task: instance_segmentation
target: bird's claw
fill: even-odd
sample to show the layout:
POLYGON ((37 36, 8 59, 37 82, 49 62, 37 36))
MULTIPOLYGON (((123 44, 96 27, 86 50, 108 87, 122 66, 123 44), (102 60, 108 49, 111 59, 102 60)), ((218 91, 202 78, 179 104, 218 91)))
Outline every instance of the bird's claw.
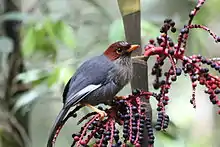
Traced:
POLYGON ((107 116, 106 112, 100 110, 98 113, 99 113, 100 117, 100 119, 101 121, 105 119, 103 118, 107 116))
POLYGON ((115 96, 115 99, 119 100, 123 100, 127 98, 126 96, 115 96))
POLYGON ((105 116, 107 116, 106 112, 99 109, 89 104, 83 104, 89 107, 94 111, 100 115, 100 120, 103 120, 105 116))

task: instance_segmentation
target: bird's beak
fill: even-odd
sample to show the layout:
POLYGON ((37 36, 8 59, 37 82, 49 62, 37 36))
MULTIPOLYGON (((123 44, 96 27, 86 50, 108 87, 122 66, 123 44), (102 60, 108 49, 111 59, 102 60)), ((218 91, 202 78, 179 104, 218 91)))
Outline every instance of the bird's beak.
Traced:
POLYGON ((139 48, 141 46, 137 45, 131 45, 131 46, 127 51, 127 52, 131 52, 139 48))

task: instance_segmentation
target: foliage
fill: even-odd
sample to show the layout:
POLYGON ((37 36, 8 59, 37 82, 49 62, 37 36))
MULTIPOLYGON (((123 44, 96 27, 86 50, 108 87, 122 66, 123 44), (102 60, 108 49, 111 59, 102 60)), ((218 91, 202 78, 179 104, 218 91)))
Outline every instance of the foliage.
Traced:
MULTIPOLYGON (((161 35, 157 37, 157 41, 151 39, 147 45, 146 44, 144 55, 140 57, 139 56, 135 57, 146 61, 151 56, 156 56, 156 60, 151 73, 156 77, 153 85, 154 89, 161 89, 158 93, 145 92, 137 90, 122 100, 113 100, 111 107, 104 110, 107 114, 107 118, 100 120, 101 116, 93 112, 86 115, 78 122, 80 123, 84 120, 88 119, 88 120, 77 134, 73 134, 73 146, 87 145, 93 137, 97 142, 92 146, 117 146, 123 144, 126 146, 132 144, 139 147, 142 142, 144 136, 143 132, 144 128, 147 129, 148 135, 148 142, 150 147, 154 144, 154 136, 150 118, 146 115, 143 105, 140 101, 140 97, 143 96, 147 99, 154 96, 158 102, 157 107, 158 114, 157 118, 157 122, 154 127, 158 131, 167 129, 169 122, 169 118, 165 110, 165 106, 167 106, 170 99, 168 95, 170 89, 173 84, 183 72, 190 77, 192 88, 192 97, 190 101, 194 108, 196 108, 196 100, 195 91, 198 84, 203 85, 207 88, 205 91, 209 96, 211 103, 220 107, 220 103, 218 96, 220 93, 220 81, 219 76, 215 76, 210 73, 208 68, 202 66, 207 65, 218 73, 220 72, 220 65, 219 58, 213 59, 209 59, 200 55, 185 56, 185 51, 189 33, 191 29, 199 28, 206 31, 213 37, 215 42, 220 42, 220 38, 208 28, 199 24, 192 24, 192 20, 196 15, 205 1, 204 0, 200 0, 192 12, 190 12, 188 24, 181 29, 176 45, 167 32, 170 31, 176 33, 175 22, 170 19, 166 19, 160 31, 161 35), (164 72, 164 78, 162 75, 162 67, 165 62, 168 58, 168 63, 172 66, 164 72), (116 124, 122 125, 123 131, 123 135, 122 140, 119 134, 118 128, 116 124), (179 68, 177 63, 178 61, 182 63, 182 68, 179 68)), ((69 117, 76 116, 74 109, 60 125, 58 129, 58 133, 69 117)), ((55 142, 51 142, 52 145, 55 142)))
MULTIPOLYGON (((19 75, 15 80, 27 84, 32 84, 31 88, 27 92, 16 94, 12 103, 16 102, 13 108, 13 113, 22 110, 24 116, 28 112, 34 111, 32 118, 34 122, 30 122, 29 127, 32 133, 33 146, 43 145, 46 141, 45 139, 53 118, 51 114, 55 114, 58 108, 59 110, 60 98, 63 86, 78 66, 80 62, 91 56, 95 55, 102 51, 108 44, 115 40, 119 40, 122 35, 124 37, 121 20, 118 21, 117 6, 107 1, 103 2, 94 0, 88 1, 58 1, 54 0, 48 1, 43 0, 30 5, 33 10, 29 12, 19 13, 17 12, 5 14, 0 16, 0 21, 9 20, 22 20, 23 24, 22 35, 23 53, 25 57, 26 72, 19 75), (62 22, 67 30, 69 30, 70 35, 73 40, 74 47, 69 46, 66 42, 61 39, 54 29, 54 25, 59 22, 62 22), (55 40, 52 35, 48 37, 41 35, 42 39, 32 37, 35 35, 30 35, 29 42, 27 40, 30 32, 35 33, 36 37, 39 32, 38 28, 47 35, 46 22, 55 32, 55 40), (47 116, 44 123, 41 121, 37 122, 43 112, 42 108, 46 107, 48 111, 52 111, 47 116), (94 34, 89 32, 87 28, 93 29, 100 37, 93 37, 94 34), (42 40, 47 45, 44 45, 40 42, 35 40, 42 40), (33 48, 30 46, 41 46, 42 48, 33 48), (31 48, 25 49, 24 43, 31 48), (86 40, 79 36, 87 36, 86 40), (42 124, 42 129, 39 129, 39 124, 42 124), (69 7, 62 7, 66 3, 69 7), (94 25, 98 25, 98 29, 93 27, 94 25), (54 10, 48 7, 49 3, 54 10), (87 38, 93 38, 92 42, 87 38), (39 10, 42 14, 38 16, 39 10), (45 48, 52 46, 52 49, 45 48), (117 26, 119 21, 120 27, 117 26), (70 6, 71 11, 68 11, 70 6), (35 112, 42 109, 42 111, 35 112)), ((201 140, 208 140, 210 143, 210 137, 195 140, 193 134, 190 140, 188 135, 194 132, 191 125, 194 112, 192 109, 184 109, 180 112, 175 110, 188 107, 184 100, 186 98, 177 94, 187 86, 184 77, 179 77, 179 81, 173 87, 176 99, 172 101, 167 113, 171 116, 171 121, 178 125, 169 126, 167 133, 162 133, 158 132, 155 134, 157 139, 155 146, 181 146, 181 144, 186 144, 190 146, 190 143, 193 142, 193 147, 200 146, 209 146, 204 144, 200 144, 201 140), (178 101, 179 105, 172 106, 173 101, 178 101), (175 120, 173 117, 171 114, 175 115, 175 120)), ((180 0, 167 0, 172 2, 172 6, 163 6, 165 10, 159 12, 159 16, 154 16, 155 12, 147 11, 154 3, 157 8, 161 6, 156 0, 155 2, 145 0, 141 2, 146 4, 142 9, 142 41, 146 44, 149 37, 154 38, 157 36, 157 32, 159 28, 158 24, 153 20, 159 20, 159 26, 161 21, 161 16, 167 12, 172 12, 174 19, 178 21, 179 19, 184 22, 178 22, 178 26, 182 27, 181 23, 185 23, 182 17, 188 14, 176 14, 172 8, 179 7, 180 0)), ((189 37, 187 53, 200 53, 204 55, 211 56, 209 51, 213 49, 206 40, 208 36, 202 31, 192 31, 189 37)), ((218 15, 218 0, 209 0, 202 10, 197 16, 194 21, 198 24, 206 24, 214 21, 218 23, 218 19, 214 17, 218 15)), ((7 71, 7 54, 11 51, 13 46, 11 40, 5 36, 1 36, 0 41, 0 48, 1 70, 0 96, 2 97, 4 89, 4 85, 2 85, 7 71)), ((65 139, 57 142, 63 145, 66 141, 67 136, 65 139)), ((189 5, 183 9, 190 9, 189 1, 183 1, 189 5)), ((7 127, 1 122, 1 130, 7 127)), ((63 131, 73 129, 72 126, 63 131)), ((22 3, 26 7, 29 3, 22 3)), ((71 136, 67 141, 72 141, 71 136)), ((74 128, 74 132, 80 127, 74 128)), ((169 36, 178 36, 178 34, 171 35, 169 36)), ((157 124, 155 119, 153 123, 157 124)), ((194 4, 198 1, 194 0, 194 4)), ((156 111, 155 107, 152 108, 156 111)))
POLYGON ((56 48, 58 43, 62 45, 62 43, 68 47, 65 48, 70 48, 74 49, 76 45, 75 42, 75 37, 72 35, 74 34, 70 26, 69 26, 65 24, 60 20, 54 22, 50 20, 47 19, 41 23, 38 23, 33 25, 29 25, 27 30, 24 35, 24 38, 22 46, 23 54, 27 57, 34 54, 39 52, 43 52, 45 56, 46 56, 50 55, 52 59, 56 58, 57 50, 56 48))

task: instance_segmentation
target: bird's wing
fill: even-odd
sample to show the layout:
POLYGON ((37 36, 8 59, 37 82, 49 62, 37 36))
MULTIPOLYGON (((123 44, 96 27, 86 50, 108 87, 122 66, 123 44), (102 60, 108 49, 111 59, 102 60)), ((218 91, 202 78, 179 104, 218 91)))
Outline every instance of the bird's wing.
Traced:
MULTIPOLYGON (((67 93, 68 93, 71 80, 71 78, 70 78, 66 85, 64 89, 63 93, 62 97, 63 95, 63 98, 66 98, 67 97, 67 93)), ((63 103, 65 103, 65 99, 63 99, 63 103)))
MULTIPOLYGON (((61 123, 67 114, 67 113, 72 105, 77 103, 84 98, 93 91, 100 87, 102 85, 100 84, 98 85, 89 85, 78 92, 76 94, 72 93, 69 96, 64 106, 61 110, 55 121, 50 133, 47 145, 47 147, 52 147, 53 145, 54 139, 55 134, 56 136, 57 128, 58 130, 61 125, 62 127, 62 123, 61 123)), ((68 83, 70 83, 69 81, 68 83)))
POLYGON ((92 92, 108 82, 107 80, 108 78, 108 73, 113 67, 114 65, 115 64, 104 56, 99 56, 91 59, 83 63, 79 68, 71 79, 66 86, 64 90, 63 97, 64 106, 67 107, 75 105, 92 92))
POLYGON ((75 94, 73 93, 70 95, 65 103, 65 107, 68 107, 73 105, 73 103, 76 104, 78 103, 84 98, 92 92, 102 86, 100 85, 102 84, 97 84, 99 85, 89 85, 81 90, 75 94))

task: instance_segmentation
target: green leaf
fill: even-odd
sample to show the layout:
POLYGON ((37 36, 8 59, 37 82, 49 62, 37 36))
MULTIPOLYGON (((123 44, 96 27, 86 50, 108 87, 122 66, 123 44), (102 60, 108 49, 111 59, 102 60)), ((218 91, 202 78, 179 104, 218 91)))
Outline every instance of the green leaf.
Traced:
POLYGON ((60 73, 60 80, 66 84, 67 84, 67 83, 75 71, 71 68, 69 67, 63 67, 65 68, 61 68, 60 73))
POLYGON ((47 81, 48 86, 50 87, 51 86, 59 80, 60 70, 60 68, 56 68, 48 78, 47 81))
POLYGON ((27 92, 26 92, 19 97, 16 102, 12 110, 13 113, 14 111, 14 113, 18 110, 24 106, 25 106, 31 103, 37 99, 41 97, 39 96, 46 94, 44 93, 48 92, 48 87, 45 85, 41 84, 41 85, 35 87, 31 90, 27 92))
POLYGON ((110 25, 108 34, 108 38, 109 42, 114 42, 122 40, 125 40, 125 35, 123 23, 122 19, 117 19, 119 20, 112 21, 114 22, 110 25))
POLYGON ((54 29, 53 29, 55 25, 55 22, 52 22, 49 18, 47 19, 46 19, 43 25, 43 28, 42 28, 52 41, 56 41, 56 37, 54 31, 54 29))
POLYGON ((38 80, 48 76, 48 72, 45 71, 41 69, 32 69, 34 70, 30 70, 26 72, 22 73, 21 72, 18 76, 17 74, 16 80, 18 81, 20 80, 24 83, 30 83, 38 80))
POLYGON ((19 74, 16 78, 17 81, 21 80, 23 83, 30 83, 43 78, 48 76, 48 72, 45 71, 41 69, 32 69, 34 70, 30 70, 26 72, 22 73, 19 74))
POLYGON ((47 82, 47 80, 49 76, 47 75, 44 76, 31 82, 32 84, 32 86, 36 86, 40 84, 43 84, 46 80, 47 82))
POLYGON ((51 61, 55 61, 57 56, 57 49, 56 45, 52 42, 45 40, 40 44, 39 45, 39 52, 43 54, 42 55, 46 58, 50 59, 51 61))
POLYGON ((37 32, 35 32, 34 28, 29 28, 27 32, 24 36, 22 44, 22 52, 24 56, 28 57, 32 55, 35 50, 37 46, 36 47, 37 43, 36 41, 37 37, 36 39, 37 35, 36 37, 37 33, 36 35, 37 32))
POLYGON ((44 56, 48 58, 48 57, 53 61, 57 60, 56 59, 57 51, 56 41, 56 37, 53 31, 53 27, 54 25, 50 20, 46 20, 41 27, 40 23, 39 25, 36 25, 35 30, 37 31, 36 36, 37 41, 36 46, 38 53, 40 53, 44 56), (38 26, 40 27, 37 27, 38 26))
POLYGON ((11 40, 7 37, 1 36, 0 39, 0 52, 4 53, 8 53, 12 51, 13 47, 13 44, 11 40))
POLYGON ((54 27, 54 31, 56 31, 56 34, 55 34, 58 38, 60 40, 66 45, 70 48, 72 49, 76 47, 76 41, 73 30, 70 26, 66 24, 61 21, 58 21, 54 27))

